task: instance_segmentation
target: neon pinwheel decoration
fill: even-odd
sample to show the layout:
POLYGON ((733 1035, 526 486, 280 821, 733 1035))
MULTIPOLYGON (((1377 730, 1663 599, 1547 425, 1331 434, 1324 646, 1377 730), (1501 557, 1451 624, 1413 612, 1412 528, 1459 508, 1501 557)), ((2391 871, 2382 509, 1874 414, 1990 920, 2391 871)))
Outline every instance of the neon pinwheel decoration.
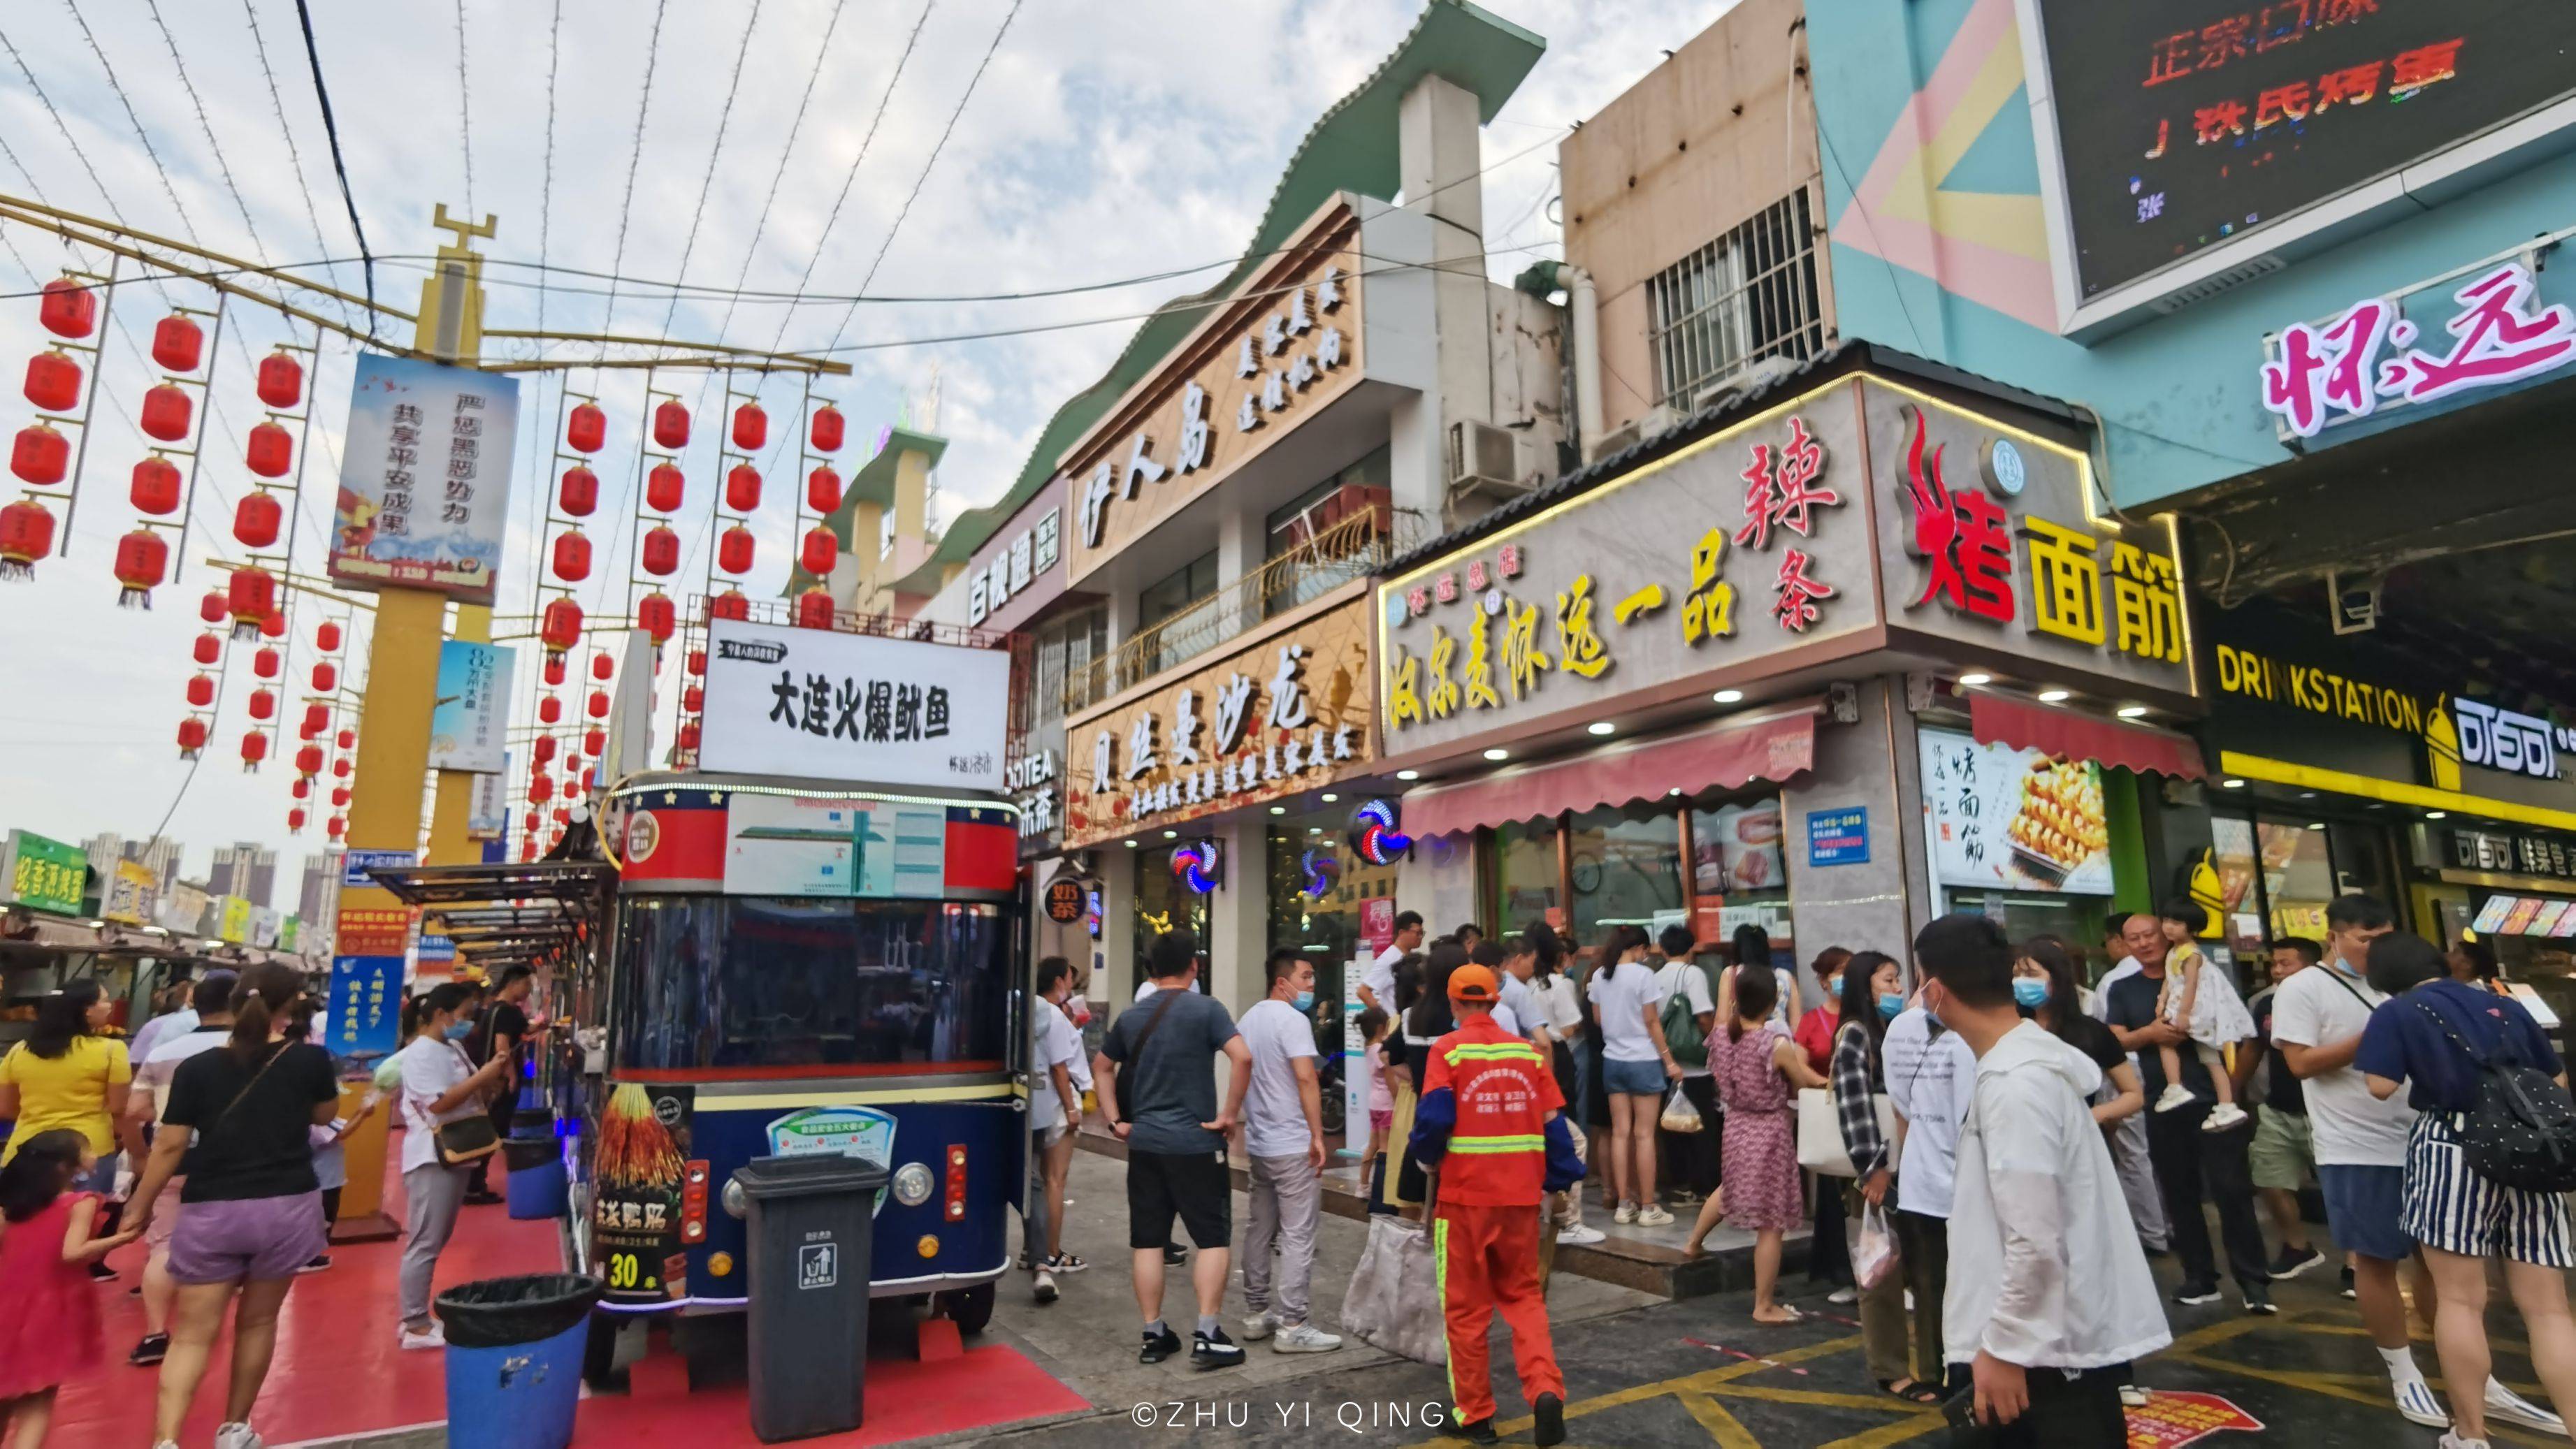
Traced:
POLYGON ((1220 847, 1215 839, 1204 838, 1195 840, 1175 849, 1171 863, 1174 875, 1183 880, 1194 893, 1207 894, 1215 890, 1222 878, 1222 859, 1220 847))
POLYGON ((1408 851, 1412 843, 1411 837, 1396 832, 1397 816, 1393 803, 1382 799, 1373 799, 1362 804, 1354 811, 1349 836, 1351 847, 1364 861, 1377 866, 1391 865, 1408 851))
POLYGON ((1340 864, 1337 858, 1323 851, 1309 850, 1302 855, 1301 865, 1307 879, 1302 892, 1312 899, 1322 899, 1333 889, 1340 871, 1340 864))

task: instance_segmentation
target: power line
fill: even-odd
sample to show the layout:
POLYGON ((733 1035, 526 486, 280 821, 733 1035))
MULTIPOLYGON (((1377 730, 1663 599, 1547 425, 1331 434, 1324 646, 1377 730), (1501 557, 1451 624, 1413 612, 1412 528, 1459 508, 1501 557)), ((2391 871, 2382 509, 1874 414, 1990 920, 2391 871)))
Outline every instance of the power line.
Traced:
MULTIPOLYGON (((701 225, 738 91, 744 64, 760 13, 761 0, 752 0, 716 128, 698 202, 684 244, 683 254, 675 271, 685 275, 701 225)), ((680 294, 675 290, 668 306, 662 330, 667 333, 675 316, 680 294)))
POLYGON ((179 217, 183 227, 192 242, 196 242, 198 237, 194 224, 167 170, 113 68, 74 0, 66 0, 67 7, 106 75, 112 89, 123 108, 179 217))
POLYGON ((374 269, 348 179, 344 158, 322 69, 307 0, 294 0, 316 94, 325 127, 336 176, 350 223, 359 246, 364 273, 365 290, 370 309, 366 330, 371 341, 376 339, 374 269))
MULTIPOLYGON (((284 111, 281 91, 271 64, 253 0, 243 0, 245 16, 278 124, 279 132, 287 147, 317 248, 328 249, 307 174, 304 169, 294 130, 284 111)), ((357 326, 346 301, 338 301, 344 324, 356 331, 357 326)))
POLYGON ((146 0, 147 10, 163 38, 183 88, 190 101, 216 161, 225 186, 243 220, 255 254, 265 262, 269 254, 258 236, 255 223, 212 128, 210 120, 173 36, 158 7, 157 0, 146 0))
MULTIPOLYGON (((845 5, 836 0, 820 42, 815 49, 814 62, 775 170, 732 294, 715 334, 715 340, 720 342, 736 308, 746 294, 742 290, 758 253, 758 248, 815 90, 845 5)), ((679 287, 674 283, 675 298, 679 287)))
MULTIPOLYGON (((621 268, 631 214, 632 195, 640 157, 653 82, 658 66, 658 40, 667 7, 667 0, 657 0, 654 21, 648 41, 647 66, 640 91, 638 112, 631 145, 629 170, 626 177, 612 274, 621 268)), ((604 314, 603 331, 613 330, 615 283, 612 279, 610 294, 604 314)))

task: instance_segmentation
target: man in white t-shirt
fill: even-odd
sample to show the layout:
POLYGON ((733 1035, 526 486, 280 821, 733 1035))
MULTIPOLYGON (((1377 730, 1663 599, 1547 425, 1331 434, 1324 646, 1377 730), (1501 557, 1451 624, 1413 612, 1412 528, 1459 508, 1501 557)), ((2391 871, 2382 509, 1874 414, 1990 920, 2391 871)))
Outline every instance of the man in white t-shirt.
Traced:
POLYGON ((1051 1303, 1060 1295, 1056 1275, 1081 1271, 1088 1264, 1062 1250, 1064 1191, 1081 1115, 1082 1077, 1087 1075, 1082 1039, 1061 1007, 1071 991, 1074 971, 1062 956, 1041 960, 1036 979, 1029 1120, 1032 1152, 1039 1179, 1032 1212, 1024 1215, 1036 1302, 1051 1303))
POLYGON ((1720 1113, 1713 1075, 1707 1059, 1707 1044, 1718 1027, 1708 976, 1694 958, 1697 937, 1687 926, 1665 926, 1657 941, 1664 958, 1655 975, 1652 1002, 1660 1018, 1677 995, 1685 1000, 1702 1038, 1696 1053, 1673 1048, 1668 1030, 1667 1043, 1684 1070, 1680 1083, 1684 1095, 1700 1112, 1704 1128, 1698 1133, 1677 1134, 1657 1128, 1665 1178, 1673 1184, 1672 1199, 1685 1203, 1708 1196, 1719 1184, 1720 1113))
POLYGON ((1248 1162, 1249 1210, 1242 1264, 1245 1297, 1253 1311, 1242 1332, 1246 1342, 1269 1338, 1276 1353, 1326 1352, 1341 1347, 1341 1337, 1320 1331, 1309 1322, 1310 1289, 1320 1204, 1320 1172, 1326 1159, 1312 1012, 1315 992, 1313 964, 1295 952, 1273 952, 1266 964, 1267 998, 1248 1009, 1236 1024, 1253 1058, 1242 1129, 1248 1162), (1274 1312, 1272 1244, 1279 1246, 1274 1312))
POLYGON ((1379 952, 1364 975, 1358 991, 1364 1006, 1374 1006, 1393 1016, 1396 1012, 1396 965, 1407 955, 1420 949, 1424 934, 1424 919, 1417 911, 1402 911, 1395 917, 1392 944, 1379 952))
MULTIPOLYGON (((145 1058, 135 1061, 128 1110, 129 1118, 158 1127, 178 1064, 195 1055, 228 1042, 233 1022, 229 1000, 238 975, 230 971, 212 971, 194 984, 187 1031, 165 1033, 145 1058)), ((168 1270, 169 1242, 183 1208, 180 1199, 185 1177, 175 1173, 157 1196, 145 1237, 148 1255, 140 1286, 147 1331, 130 1354, 129 1363, 142 1367, 161 1362, 169 1346, 168 1328, 179 1286, 168 1270)))
POLYGON ((1901 1270, 1912 1295, 1915 1341, 1926 1362, 1919 1363, 1917 1376, 1938 1384, 1943 1367, 1934 1361, 1944 1341, 1941 1308, 1948 1280, 1948 1224, 1954 1203, 1959 1134, 1974 1094, 1977 1064, 1972 1048, 1918 1003, 1902 1011, 1888 1024, 1881 1049, 1887 1092, 1904 1129, 1897 1179, 1897 1226, 1901 1270))

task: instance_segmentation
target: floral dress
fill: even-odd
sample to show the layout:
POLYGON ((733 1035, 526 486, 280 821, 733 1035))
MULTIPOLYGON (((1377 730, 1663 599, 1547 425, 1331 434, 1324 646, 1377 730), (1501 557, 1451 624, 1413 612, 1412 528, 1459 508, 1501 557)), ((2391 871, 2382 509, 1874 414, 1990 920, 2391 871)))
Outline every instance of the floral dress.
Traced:
POLYGON ((1804 1220, 1796 1156, 1794 1100, 1788 1083, 1772 1060, 1777 1047, 1791 1038, 1775 1025, 1767 1023, 1731 1041, 1722 1029, 1709 1041, 1710 1063, 1724 1110, 1722 1177, 1726 1223, 1741 1230, 1792 1230, 1804 1220))

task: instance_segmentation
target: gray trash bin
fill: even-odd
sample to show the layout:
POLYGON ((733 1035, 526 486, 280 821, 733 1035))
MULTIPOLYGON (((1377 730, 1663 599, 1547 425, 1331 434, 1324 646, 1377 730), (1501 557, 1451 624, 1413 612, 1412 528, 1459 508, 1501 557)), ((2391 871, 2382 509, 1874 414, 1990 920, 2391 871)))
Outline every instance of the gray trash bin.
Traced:
POLYGON ((849 1156, 813 1155, 753 1159, 733 1175, 745 1198, 748 1245, 748 1370, 752 1428, 764 1443, 858 1429, 863 1421, 863 1394, 874 1202, 888 1180, 887 1169, 849 1156))

